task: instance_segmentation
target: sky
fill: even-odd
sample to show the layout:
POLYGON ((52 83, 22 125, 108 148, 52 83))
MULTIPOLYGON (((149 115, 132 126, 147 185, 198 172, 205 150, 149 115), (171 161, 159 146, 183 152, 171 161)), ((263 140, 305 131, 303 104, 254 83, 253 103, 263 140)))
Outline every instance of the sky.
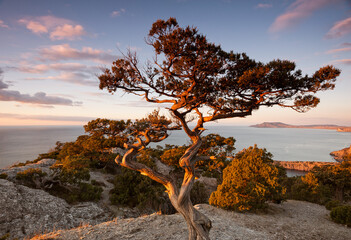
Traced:
POLYGON ((235 125, 247 125, 265 122, 283 122, 293 124, 333 124, 351 126, 351 0, 345 0, 161 0, 101 0, 97 1, 87 0, 0 0, 0 125, 83 125, 96 118, 123 119, 143 118, 154 109, 162 106, 149 103, 138 97, 118 92, 114 96, 99 88, 98 75, 115 60, 119 58, 129 49, 136 52, 142 63, 154 57, 152 48, 144 42, 153 22, 159 19, 176 18, 180 26, 194 26, 212 42, 220 45, 225 51, 245 52, 249 57, 265 63, 275 59, 286 59, 296 62, 297 68, 308 74, 312 74, 321 67, 332 64, 342 71, 334 90, 318 93, 321 103, 314 109, 304 114, 278 107, 261 108, 248 117, 222 120, 216 124, 235 125))

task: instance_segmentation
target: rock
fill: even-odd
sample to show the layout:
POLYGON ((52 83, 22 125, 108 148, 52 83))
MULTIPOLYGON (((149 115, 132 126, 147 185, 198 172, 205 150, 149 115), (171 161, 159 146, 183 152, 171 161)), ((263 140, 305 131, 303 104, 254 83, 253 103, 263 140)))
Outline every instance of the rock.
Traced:
POLYGON ((351 160, 351 144, 349 148, 345 148, 341 150, 331 152, 330 155, 333 156, 333 157, 336 161, 341 162, 345 160, 351 160))
MULTIPOLYGON (((307 239, 330 240, 346 240, 350 239, 351 233, 351 229, 345 226, 334 223, 329 220, 327 216, 329 212, 325 207, 316 204, 299 201, 289 200, 279 205, 271 203, 268 212, 255 214, 251 213, 238 213, 216 208, 212 206, 204 204, 194 206, 200 211, 211 219, 213 226, 210 232, 211 239, 230 240, 236 239, 245 240, 278 240, 285 239, 294 240, 307 239)), ((180 240, 187 239, 187 228, 184 219, 180 214, 166 215, 151 214, 137 218, 123 219, 102 223, 94 226, 86 225, 74 229, 57 231, 36 237, 35 239, 57 239, 74 240, 78 239, 93 240, 122 239, 145 240, 157 239, 160 240, 180 240)))
POLYGON ((96 224, 111 219, 105 211, 96 204, 90 202, 73 206, 71 206, 62 199, 53 196, 42 190, 29 188, 21 185, 17 185, 12 182, 0 178, 0 237, 9 233, 11 238, 18 238, 29 237, 41 233, 51 231, 55 229, 67 229, 79 226, 82 223, 96 224))
POLYGON ((16 177, 17 173, 31 168, 38 168, 47 173, 48 175, 51 171, 50 167, 57 161, 54 159, 43 159, 35 163, 33 163, 22 166, 16 167, 12 167, 1 169, 0 170, 0 174, 7 174, 7 179, 11 181, 14 181, 16 177))
POLYGON ((279 165, 286 169, 307 172, 311 170, 315 167, 329 166, 332 165, 339 164, 336 162, 323 162, 305 161, 275 161, 273 162, 277 165, 279 165))

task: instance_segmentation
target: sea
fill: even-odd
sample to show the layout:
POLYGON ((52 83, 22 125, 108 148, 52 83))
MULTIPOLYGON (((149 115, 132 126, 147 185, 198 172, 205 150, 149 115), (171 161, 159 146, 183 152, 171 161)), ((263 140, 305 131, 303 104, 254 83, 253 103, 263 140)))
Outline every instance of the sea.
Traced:
MULTIPOLYGON (((351 132, 337 132, 336 130, 314 129, 274 128, 255 128, 247 126, 232 126, 215 125, 208 126, 204 134, 216 133, 226 137, 234 137, 236 140, 235 144, 236 152, 255 144, 260 148, 265 148, 272 153, 274 160, 289 161, 312 161, 333 162, 334 160, 329 153, 333 151, 342 149, 350 146, 351 142, 351 132)), ((84 134, 83 126, 0 126, 0 168, 5 168, 17 163, 23 162, 36 159, 39 154, 48 152, 55 147, 57 141, 64 142, 75 141, 78 136, 84 134)), ((189 139, 182 130, 177 131, 173 131, 167 139, 157 144, 162 145, 168 144, 181 145, 189 143, 189 139)), ((156 146, 155 143, 150 146, 156 146)))

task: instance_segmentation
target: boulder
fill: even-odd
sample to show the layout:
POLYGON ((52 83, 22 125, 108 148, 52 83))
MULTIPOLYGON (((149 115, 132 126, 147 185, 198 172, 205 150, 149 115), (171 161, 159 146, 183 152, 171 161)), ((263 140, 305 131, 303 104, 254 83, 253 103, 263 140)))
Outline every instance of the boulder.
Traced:
POLYGON ((39 189, 33 189, 20 185, 14 183, 4 179, 0 179, 0 237, 9 233, 10 239, 28 237, 45 232, 60 229, 67 229, 76 227, 83 223, 86 223, 94 225, 111 219, 111 217, 100 207, 95 203, 90 202, 82 204, 71 206, 62 199, 55 197, 44 191, 39 189))

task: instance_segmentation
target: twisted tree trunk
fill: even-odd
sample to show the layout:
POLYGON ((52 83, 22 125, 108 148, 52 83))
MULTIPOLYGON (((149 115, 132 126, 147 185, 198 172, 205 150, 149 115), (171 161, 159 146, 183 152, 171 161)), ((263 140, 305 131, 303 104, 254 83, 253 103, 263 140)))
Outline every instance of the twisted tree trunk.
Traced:
POLYGON ((183 216, 187 223, 189 233, 188 234, 188 240, 209 240, 209 232, 211 228, 211 221, 206 216, 195 209, 190 199, 190 192, 193 185, 195 177, 194 173, 195 157, 201 145, 201 140, 198 136, 179 161, 181 166, 185 171, 183 182, 180 189, 178 189, 176 184, 173 179, 158 172, 135 160, 135 158, 141 145, 134 145, 124 154, 123 158, 116 156, 115 162, 120 165, 139 172, 164 185, 167 191, 170 201, 177 211, 183 216))

